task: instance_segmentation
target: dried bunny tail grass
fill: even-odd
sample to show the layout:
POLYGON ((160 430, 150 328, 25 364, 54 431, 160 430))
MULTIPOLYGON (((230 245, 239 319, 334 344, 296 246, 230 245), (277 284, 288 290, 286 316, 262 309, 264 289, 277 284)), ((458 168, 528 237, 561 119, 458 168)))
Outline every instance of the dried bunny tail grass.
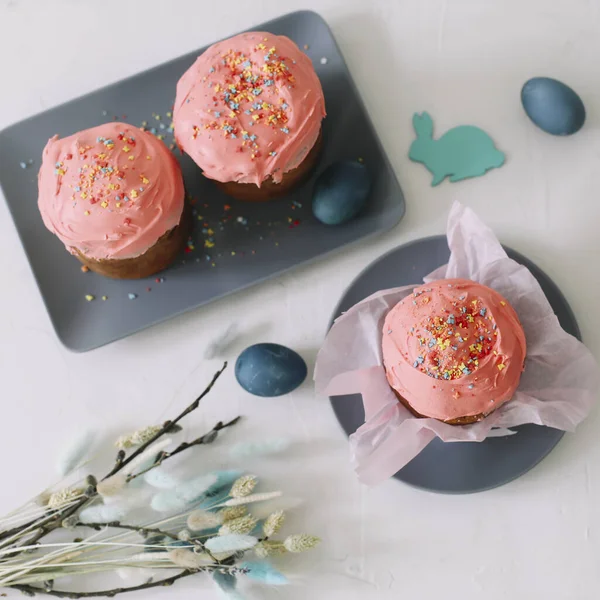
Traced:
POLYGON ((124 435, 119 437, 115 443, 115 447, 116 447, 121 450, 126 450, 132 448, 131 437, 130 435, 124 435))
POLYGON ((115 496, 121 492, 127 483, 127 476, 122 473, 118 473, 98 483, 96 488, 98 493, 102 496, 105 497, 115 496))
POLYGON ((153 509, 159 512, 179 511, 183 511, 190 505, 202 498, 203 494, 214 485, 218 482, 218 477, 215 473, 210 473, 185 482, 183 482, 173 489, 165 490, 154 495, 150 504, 153 509))
POLYGON ((96 439, 96 431, 87 428, 74 438, 70 442, 62 451, 59 455, 56 465, 56 471, 63 477, 71 473, 74 469, 78 467, 89 453, 96 439))
POLYGON ((294 553, 299 553, 307 551, 317 546, 322 541, 318 537, 307 534, 295 534, 297 535, 292 535, 286 538, 284 542, 284 546, 287 551, 294 553))
POLYGON ((126 435, 119 437, 115 444, 117 448, 125 450, 144 444, 155 436, 162 428, 157 425, 151 425, 126 435))
POLYGON ((285 554, 287 551, 283 543, 275 541, 267 541, 269 540, 258 543, 254 548, 254 551, 258 557, 263 559, 267 558, 271 556, 285 554))
POLYGON ((140 562, 166 562, 168 561, 173 562, 170 556, 170 552, 162 551, 156 552, 145 552, 137 553, 127 558, 127 562, 131 562, 135 563, 140 562))
POLYGON ((259 457, 281 453, 288 449, 291 444, 291 440, 284 438, 272 438, 261 441, 249 442, 241 442, 233 446, 230 450, 230 455, 234 458, 238 460, 254 457, 259 457))
POLYGON ((250 515, 247 515, 239 518, 227 521, 221 526, 218 532, 220 536, 234 534, 244 535, 252 532, 257 524, 257 520, 250 515))
POLYGON ((285 514, 281 509, 268 516, 263 525, 263 531, 266 537, 271 537, 277 533, 281 528, 285 520, 285 514))
POLYGON ((242 596, 236 591, 237 583, 237 578, 229 572, 215 570, 212 574, 213 580, 217 586, 223 593, 223 597, 229 600, 242 600, 242 596))
POLYGON ((178 484, 178 480, 172 475, 160 466, 153 468, 144 474, 143 478, 146 483, 155 488, 162 489, 170 489, 174 487, 178 484))
POLYGON ((252 503, 261 502, 282 496, 282 491, 274 491, 259 494, 255 494, 242 497, 234 497, 228 500, 220 505, 219 506, 231 507, 248 504, 252 503))
POLYGON ((80 498, 83 493, 83 489, 79 488, 66 488, 53 493, 49 496, 47 504, 48 508, 55 510, 59 510, 74 501, 80 498))
POLYGON ((230 492, 230 496, 234 498, 239 498, 247 496, 251 494, 256 486, 258 481, 255 475, 244 475, 236 480, 233 485, 230 492))
POLYGON ((246 515, 248 511, 247 507, 244 505, 237 506, 221 509, 217 514, 223 523, 228 521, 242 517, 246 515))
POLYGON ((83 509, 79 514, 79 519, 81 523, 113 522, 121 520, 126 515, 126 510, 124 507, 114 504, 109 505, 101 504, 100 504, 83 509))
POLYGON ((130 474, 141 465, 145 463, 148 459, 154 458, 156 454, 163 450, 172 443, 172 438, 165 438, 156 442, 150 446, 129 463, 121 472, 126 474, 130 474))
POLYGON ((189 530, 185 529, 183 529, 177 533, 177 538, 182 541, 186 541, 186 542, 190 540, 192 536, 189 530))
POLYGON ((208 512, 201 509, 196 509, 190 513, 187 519, 187 527, 193 531, 199 531, 212 528, 221 525, 224 519, 221 514, 208 512))
POLYGON ((211 553, 216 554, 231 552, 243 551, 248 550, 253 547, 258 543, 258 539, 252 536, 240 534, 231 534, 218 537, 214 537, 207 540, 204 545, 211 553))
POLYGON ((169 552, 168 555, 171 561, 178 566, 185 569, 198 569, 205 565, 212 560, 210 558, 207 554, 197 554, 190 550, 183 548, 178 548, 169 552))
POLYGON ((162 427, 158 425, 152 425, 143 429, 135 431, 131 436, 131 440, 134 446, 138 446, 143 444, 147 442, 151 439, 160 431, 161 431, 162 427))
POLYGON ((287 585, 289 582, 287 578, 281 573, 272 567, 268 562, 262 561, 257 562, 251 561, 246 561, 237 565, 238 569, 248 578, 267 585, 287 585))
POLYGON ((42 508, 48 506, 52 493, 48 490, 46 490, 37 495, 33 502, 37 507, 42 508))

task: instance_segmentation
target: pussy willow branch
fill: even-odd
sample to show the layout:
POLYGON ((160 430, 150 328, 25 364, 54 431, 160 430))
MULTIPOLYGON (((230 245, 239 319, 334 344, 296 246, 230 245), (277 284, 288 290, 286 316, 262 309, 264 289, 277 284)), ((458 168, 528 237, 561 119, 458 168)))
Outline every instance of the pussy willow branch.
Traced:
MULTIPOLYGON (((37 519, 33 519, 27 522, 20 525, 7 530, 2 531, 0 534, 0 549, 3 547, 2 542, 7 539, 18 533, 23 531, 37 524, 42 524, 41 520, 40 522, 41 516, 37 519)), ((51 516, 45 517, 49 519, 52 517, 51 516)))
MULTIPOLYGON (((198 408, 200 402, 211 390, 218 379, 227 367, 227 361, 220 370, 216 372, 211 381, 201 394, 172 421, 166 421, 158 432, 147 441, 141 445, 129 456, 125 458, 123 454, 119 453, 115 464, 111 470, 104 476, 103 480, 117 473, 168 431, 186 416, 198 408)), ((41 519, 39 523, 39 528, 33 536, 27 539, 27 544, 31 546, 47 535, 61 526, 63 520, 76 513, 89 501, 98 495, 94 485, 89 493, 79 501, 67 509, 58 511, 41 519)), ((0 537, 0 548, 3 548, 2 538, 6 539, 7 532, 1 532, 0 537)), ((38 524, 34 522, 25 525, 21 530, 38 524)), ((18 530, 11 535, 19 534, 18 530)))
POLYGON ((87 592, 72 592, 47 589, 25 584, 11 586, 12 589, 16 589, 27 595, 43 594, 59 598, 78 599, 96 597, 106 597, 111 598, 118 594, 149 589, 162 586, 166 587, 170 586, 178 580, 205 570, 213 570, 209 568, 204 567, 196 570, 185 570, 173 576, 155 581, 150 581, 136 586, 116 588, 111 589, 87 592))
POLYGON ((171 421, 166 421, 158 432, 147 441, 141 445, 129 456, 116 464, 113 468, 103 479, 110 477, 118 472, 124 467, 141 454, 151 445, 166 433, 172 426, 176 424, 186 416, 198 408, 200 402, 210 391, 227 366, 227 361, 223 366, 213 377, 211 381, 199 397, 195 400, 174 419, 171 421))
POLYGON ((207 433, 190 442, 183 442, 172 451, 170 452, 161 452, 158 458, 154 464, 139 472, 131 475, 128 477, 127 481, 130 481, 145 474, 151 470, 161 465, 165 461, 183 451, 195 446, 211 443, 210 436, 213 432, 217 432, 234 425, 242 418, 239 416, 226 423, 220 421, 207 433))
MULTIPOLYGON (((118 529, 133 531, 137 532, 145 536, 150 534, 157 535, 162 535, 176 541, 180 541, 178 536, 158 528, 151 528, 139 526, 122 524, 118 521, 113 522, 100 522, 84 523, 78 522, 74 527, 87 527, 99 530, 106 527, 110 527, 118 529)), ((198 540, 192 540, 187 543, 201 549, 217 564, 220 564, 220 561, 216 559, 212 553, 198 540)))
POLYGON ((179 542, 177 535, 164 531, 158 528, 151 528, 139 526, 122 524, 118 521, 114 522, 95 522, 85 523, 79 522, 75 524, 75 527, 86 527, 98 530, 107 527, 138 532, 142 535, 162 535, 179 542))

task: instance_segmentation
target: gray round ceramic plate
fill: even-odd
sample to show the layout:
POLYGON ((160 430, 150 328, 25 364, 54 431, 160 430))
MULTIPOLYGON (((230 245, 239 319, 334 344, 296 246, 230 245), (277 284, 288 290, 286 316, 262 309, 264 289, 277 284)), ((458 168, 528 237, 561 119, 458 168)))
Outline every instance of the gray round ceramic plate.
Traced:
MULTIPOLYGON (((480 443, 445 443, 436 438, 412 461, 395 474, 395 478, 415 487, 435 492, 456 494, 477 492, 500 486, 521 476, 541 461, 554 447, 562 437, 563 431, 536 425, 525 425, 517 428, 518 433, 512 436, 488 439, 480 443)), ((449 260, 449 251, 445 235, 415 241, 392 250, 367 267, 347 289, 335 310, 330 326, 337 317, 368 296, 380 290, 421 282, 424 276, 449 260)), ((550 278, 533 263, 515 251, 505 248, 509 256, 529 269, 539 282, 564 330, 581 340, 581 334, 574 316, 565 298, 550 278)), ((364 423, 364 413, 360 394, 331 397, 333 409, 345 432, 349 435, 364 423)))

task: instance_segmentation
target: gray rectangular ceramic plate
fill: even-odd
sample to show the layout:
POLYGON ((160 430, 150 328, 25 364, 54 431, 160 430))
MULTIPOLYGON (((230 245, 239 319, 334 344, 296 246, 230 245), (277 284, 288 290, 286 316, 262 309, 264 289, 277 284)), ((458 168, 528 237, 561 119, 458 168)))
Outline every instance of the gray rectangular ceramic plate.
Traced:
POLYGON ((174 151, 182 166, 187 191, 193 202, 196 226, 192 246, 172 268, 147 281, 114 281, 91 273, 81 273, 80 264, 44 226, 37 210, 37 177, 42 151, 48 139, 56 133, 63 137, 114 118, 153 130, 168 144, 174 142, 169 117, 177 81, 204 48, 13 125, 0 133, 0 183, 57 335, 68 349, 86 351, 126 336, 161 321, 314 260, 368 236, 391 229, 404 215, 405 207, 402 192, 327 24, 315 13, 302 10, 251 28, 288 36, 310 55, 323 86, 328 114, 323 126, 324 146, 318 169, 310 180, 288 197, 267 203, 240 203, 220 193, 189 159, 174 151), (362 157, 374 181, 368 207, 354 220, 338 228, 321 225, 311 214, 311 198, 315 177, 334 161, 362 157))

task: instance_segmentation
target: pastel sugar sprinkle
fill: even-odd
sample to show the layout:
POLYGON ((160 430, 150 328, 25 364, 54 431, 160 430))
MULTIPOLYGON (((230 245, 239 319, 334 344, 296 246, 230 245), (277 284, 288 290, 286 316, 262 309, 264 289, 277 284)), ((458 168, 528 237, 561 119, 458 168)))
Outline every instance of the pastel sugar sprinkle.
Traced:
MULTIPOLYGON (((117 157, 121 154, 130 155, 129 158, 134 158, 133 153, 136 146, 136 141, 134 136, 121 132, 114 139, 101 136, 96 137, 96 142, 101 145, 101 150, 92 152, 92 147, 88 145, 79 145, 77 153, 65 152, 56 163, 54 173, 60 186, 63 182, 63 177, 69 172, 75 173, 76 179, 74 185, 70 184, 72 191, 71 199, 85 216, 100 215, 99 211, 93 213, 90 208, 95 205, 110 211, 121 206, 122 201, 130 201, 130 198, 123 194, 122 187, 126 171, 129 167, 120 164, 117 157)), ((144 184, 151 183, 143 173, 140 176, 144 184)))
MULTIPOLYGON (((497 338, 496 324, 491 314, 480 299, 468 300, 462 295, 459 300, 454 302, 452 314, 430 316, 409 331, 409 336, 415 336, 420 347, 427 351, 413 362, 413 367, 435 379, 454 380, 476 372, 482 360, 494 352, 497 338)), ((432 299, 427 289, 413 292, 412 304, 428 304, 432 299)), ((496 366, 501 372, 506 365, 501 362, 496 366)))
MULTIPOLYGON (((261 156, 260 143, 256 136, 249 136, 245 128, 259 124, 263 124, 289 133, 289 108, 281 95, 281 90, 294 84, 295 78, 287 66, 285 57, 280 56, 275 46, 268 47, 262 42, 255 45, 253 49, 261 59, 254 58, 255 54, 247 56, 241 51, 229 50, 221 56, 220 65, 214 64, 209 67, 204 77, 207 86, 213 90, 214 106, 206 111, 213 119, 203 125, 204 129, 222 132, 223 136, 237 144, 237 152, 250 151, 251 158, 255 159, 261 156), (260 99, 266 89, 275 90, 275 100, 268 101, 260 99), (239 117, 243 114, 250 116, 250 120, 242 126, 239 117)), ((201 129, 197 125, 192 136, 196 138, 201 129)))

